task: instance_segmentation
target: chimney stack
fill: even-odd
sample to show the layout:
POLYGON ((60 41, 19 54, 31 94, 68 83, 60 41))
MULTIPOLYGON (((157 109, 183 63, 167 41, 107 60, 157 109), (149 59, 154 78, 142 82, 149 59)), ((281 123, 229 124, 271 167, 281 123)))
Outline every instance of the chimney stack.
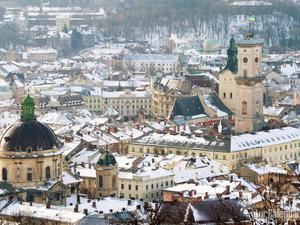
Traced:
POLYGON ((79 210, 79 205, 77 203, 74 208, 74 212, 78 212, 79 210))

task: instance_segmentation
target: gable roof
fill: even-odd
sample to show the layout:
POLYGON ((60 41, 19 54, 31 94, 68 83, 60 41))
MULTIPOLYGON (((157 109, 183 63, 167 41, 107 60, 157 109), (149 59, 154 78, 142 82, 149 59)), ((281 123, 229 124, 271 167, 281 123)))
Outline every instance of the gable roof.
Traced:
POLYGON ((181 115, 185 117, 187 120, 187 118, 191 118, 198 115, 207 115, 204 110, 204 108, 198 96, 192 96, 190 97, 184 97, 176 99, 175 103, 174 104, 172 112, 171 111, 172 116, 176 116, 181 115))

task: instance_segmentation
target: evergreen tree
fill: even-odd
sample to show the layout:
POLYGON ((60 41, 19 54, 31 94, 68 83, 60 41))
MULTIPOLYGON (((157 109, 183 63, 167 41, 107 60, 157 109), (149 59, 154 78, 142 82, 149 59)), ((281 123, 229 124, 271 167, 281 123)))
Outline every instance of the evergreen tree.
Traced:
POLYGON ((71 40, 71 46, 74 51, 80 51, 83 47, 83 40, 82 36, 80 32, 79 33, 75 27, 72 31, 71 40))
POLYGON ((66 24, 64 24, 63 31, 64 33, 68 33, 68 29, 66 24))

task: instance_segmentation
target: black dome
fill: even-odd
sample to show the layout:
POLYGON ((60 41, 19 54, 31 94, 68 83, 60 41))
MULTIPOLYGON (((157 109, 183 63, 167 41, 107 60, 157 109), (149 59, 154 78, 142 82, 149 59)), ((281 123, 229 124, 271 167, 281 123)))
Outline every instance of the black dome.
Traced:
POLYGON ((34 151, 39 150, 47 150, 51 149, 55 146, 58 146, 58 140, 56 136, 51 128, 45 124, 41 123, 36 120, 30 120, 24 121, 20 120, 8 128, 4 133, 0 140, 0 151, 7 151, 24 152, 30 149, 34 151))

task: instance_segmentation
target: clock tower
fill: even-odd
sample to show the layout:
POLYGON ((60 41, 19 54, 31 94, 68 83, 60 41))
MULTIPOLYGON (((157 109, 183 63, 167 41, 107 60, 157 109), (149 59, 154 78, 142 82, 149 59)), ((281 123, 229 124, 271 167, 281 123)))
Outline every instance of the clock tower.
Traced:
POLYGON ((235 133, 241 133, 254 132, 261 129, 263 125, 264 121, 263 114, 263 86, 262 82, 264 78, 261 73, 262 49, 263 45, 263 41, 254 39, 251 35, 251 37, 247 37, 243 40, 236 41, 238 52, 238 70, 236 78, 236 106, 235 129, 235 133))

